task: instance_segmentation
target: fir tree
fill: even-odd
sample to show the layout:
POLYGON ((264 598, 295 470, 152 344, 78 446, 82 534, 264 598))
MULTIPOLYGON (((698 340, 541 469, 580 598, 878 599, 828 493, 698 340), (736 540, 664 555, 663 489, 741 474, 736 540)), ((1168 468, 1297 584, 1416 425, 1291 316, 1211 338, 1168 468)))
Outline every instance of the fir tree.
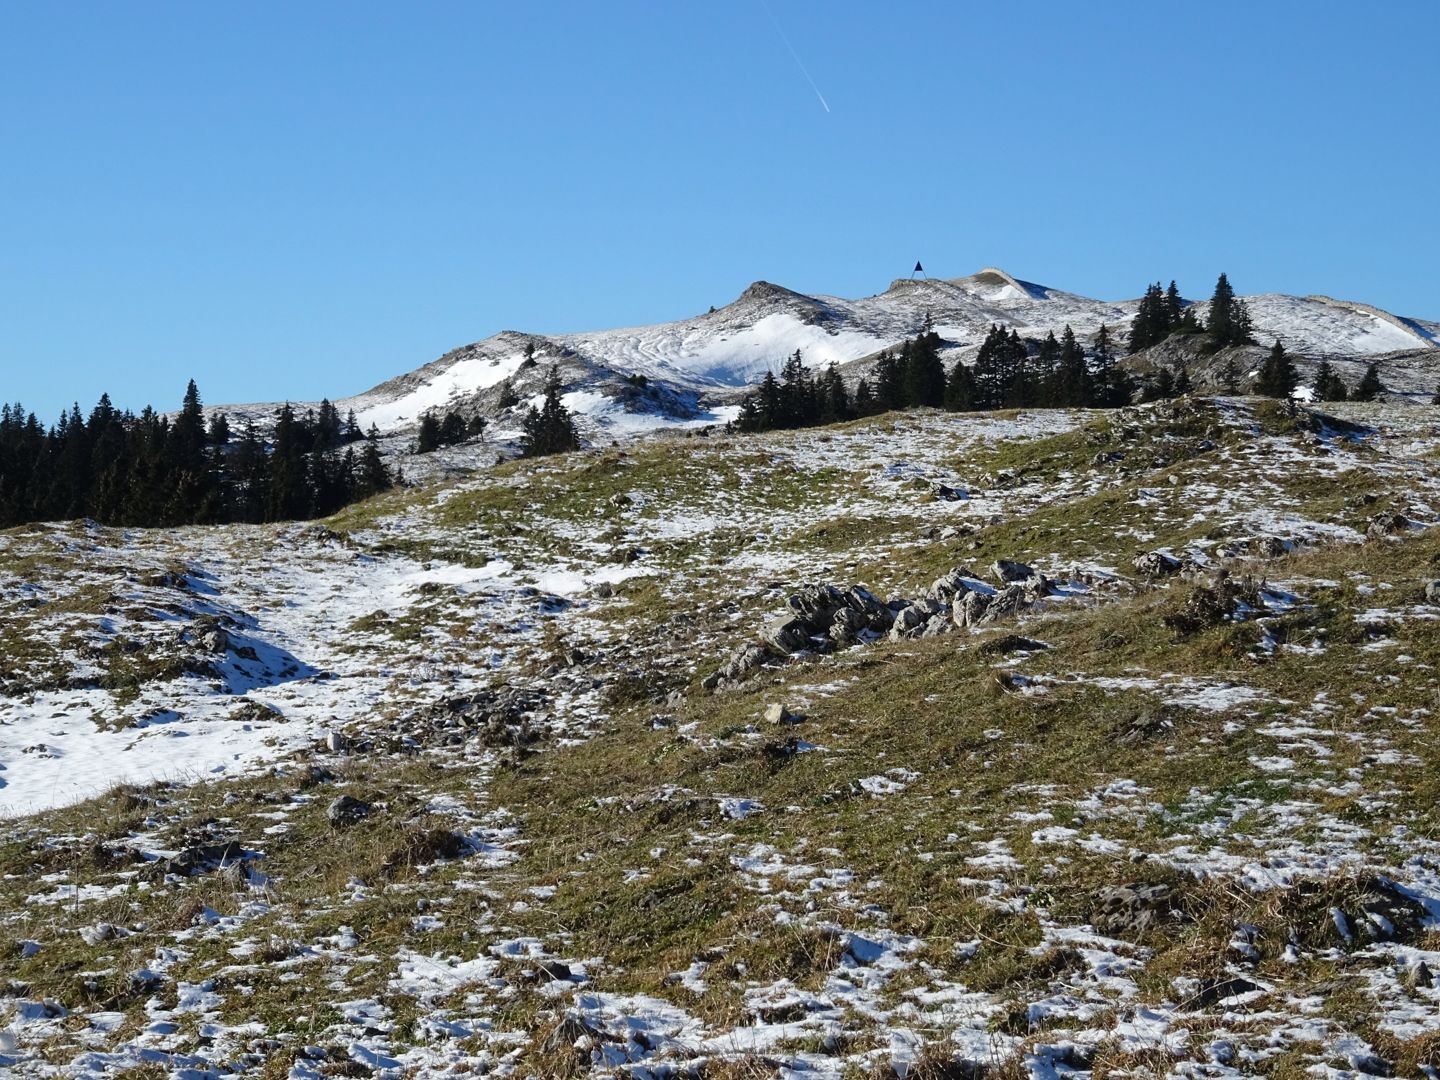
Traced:
POLYGON ((441 446, 441 427, 440 422, 435 416, 433 410, 427 410, 422 416, 413 450, 417 454, 431 453, 441 446))
POLYGON ((1240 373, 1233 354, 1227 357, 1221 373, 1221 385, 1226 394, 1233 396, 1240 394, 1240 373))
POLYGON ((976 388, 970 369, 962 361, 957 359, 946 380, 944 406, 948 411, 970 411, 976 408, 976 388))
POLYGON ((580 442, 571 413, 560 400, 562 388, 557 368, 552 365, 547 379, 542 407, 529 409, 522 425, 521 454, 526 458, 573 451, 580 448, 580 442))
POLYGON ((861 378, 856 386, 853 408, 857 416, 862 417, 873 415, 875 410, 870 384, 867 379, 861 378))
POLYGON ((1211 301, 1208 328, 1209 346, 1215 351, 1234 345, 1253 344, 1251 317, 1247 306, 1236 297, 1225 273, 1219 275, 1211 301))
POLYGON ((1353 394, 1353 400, 1364 402, 1373 401, 1386 389, 1380 379, 1376 362, 1371 362, 1367 367, 1353 394))
POLYGON ((1290 398, 1298 384, 1298 374, 1282 343, 1277 339, 1260 369, 1255 388, 1257 393, 1266 396, 1278 398, 1290 398))
POLYGON ((1314 398, 1319 401, 1346 401, 1348 394, 1345 385, 1328 361, 1322 359, 1317 368, 1311 390, 1314 398))

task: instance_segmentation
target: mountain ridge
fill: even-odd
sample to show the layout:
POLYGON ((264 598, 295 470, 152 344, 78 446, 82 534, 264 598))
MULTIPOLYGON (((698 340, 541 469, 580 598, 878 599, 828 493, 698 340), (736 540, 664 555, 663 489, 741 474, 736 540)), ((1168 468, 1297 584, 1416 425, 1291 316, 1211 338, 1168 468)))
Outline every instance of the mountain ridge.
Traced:
MULTIPOLYGON (((1091 344, 1103 323, 1121 345, 1139 300, 1099 300, 1023 279, 994 265, 959 278, 899 278, 880 293, 856 299, 800 292, 759 278, 727 305, 688 318, 647 325, 543 335, 510 329, 454 349, 421 366, 334 402, 343 410, 354 409, 362 426, 395 435, 411 432, 428 409, 484 414, 498 432, 514 432, 519 418, 499 406, 503 386, 516 392, 522 409, 537 398, 543 377, 534 367, 558 365, 569 401, 592 436, 625 437, 663 427, 703 426, 728 420, 734 398, 799 350, 809 366, 852 365, 931 327, 942 336, 947 361, 972 358, 990 324, 1001 324, 1034 339, 1070 326, 1084 344, 1091 344)), ((1326 296, 1267 293, 1243 296, 1255 321, 1257 342, 1279 340, 1303 361, 1401 358, 1402 369, 1386 383, 1408 394, 1429 393, 1435 385, 1429 363, 1420 364, 1410 377, 1411 354, 1440 350, 1440 322, 1393 314, 1372 304, 1326 296)), ((224 412, 265 422, 273 404, 220 406, 224 412)), ((1208 301, 1188 301, 1203 317, 1208 301)))

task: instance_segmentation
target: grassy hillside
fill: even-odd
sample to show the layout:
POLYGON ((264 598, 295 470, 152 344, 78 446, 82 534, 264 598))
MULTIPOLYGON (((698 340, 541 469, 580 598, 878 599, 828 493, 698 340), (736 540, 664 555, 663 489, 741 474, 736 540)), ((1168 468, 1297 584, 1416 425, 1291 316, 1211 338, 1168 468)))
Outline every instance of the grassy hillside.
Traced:
MULTIPOLYGON (((1433 412, 1404 406, 1355 406, 1343 420, 1230 399, 1183 401, 1116 413, 908 414, 786 436, 675 439, 508 466, 452 486, 394 493, 312 529, 122 535, 83 524, 10 532, 0 542, 1 732, 66 728, 73 761, 90 729, 100 753, 143 753, 160 737, 137 710, 175 701, 192 740, 248 722, 265 738, 221 778, 165 776, 5 822, 0 836, 1 1001, 12 1035, 0 1058, 15 1075, 929 1077, 1414 1075, 1440 1066, 1440 856, 1434 727, 1440 651, 1440 567, 1433 412), (701 681, 772 621, 804 583, 864 584, 882 597, 915 597, 956 567, 984 580, 997 558, 1027 561, 1057 584, 1015 618, 935 636, 780 657, 710 694, 701 681), (259 649, 268 675, 239 678, 233 651, 201 655, 205 618, 259 649), (1157 550, 1184 571, 1150 578, 1132 560, 1157 550), (262 650, 282 646, 300 667, 285 677, 262 650), (348 824, 329 812, 342 795, 365 804, 348 824), (274 716, 229 719, 256 701, 274 716)), ((0 774, 33 785, 49 773, 33 761, 0 774)))

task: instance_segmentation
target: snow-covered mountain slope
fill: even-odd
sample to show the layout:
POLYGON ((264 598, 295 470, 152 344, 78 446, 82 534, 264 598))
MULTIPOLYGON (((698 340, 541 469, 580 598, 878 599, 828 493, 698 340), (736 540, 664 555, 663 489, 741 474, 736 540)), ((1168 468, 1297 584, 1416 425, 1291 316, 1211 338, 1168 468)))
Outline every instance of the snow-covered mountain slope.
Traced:
MULTIPOLYGON (((732 304, 696 317, 657 325, 544 337, 508 331, 453 351, 420 368, 336 404, 355 411, 362 426, 376 425, 382 432, 409 432, 427 410, 458 407, 504 420, 500 396, 507 387, 523 400, 537 394, 549 364, 559 364, 572 407, 591 436, 619 437, 663 426, 715 424, 728 418, 729 411, 713 406, 779 367, 797 348, 811 367, 862 359, 933 326, 956 356, 977 348, 991 324, 1002 324, 1034 338, 1070 326, 1087 341, 1105 324, 1123 341, 1138 301, 1101 301, 1022 280, 1002 270, 989 268, 958 279, 899 279, 881 294, 855 300, 803 294, 763 281, 752 284, 732 304)), ((1300 356, 1351 359, 1440 347, 1440 324, 1397 316, 1366 304, 1323 297, 1266 294, 1247 297, 1261 343, 1277 338, 1300 356)), ((267 416, 274 406, 241 407, 232 414, 267 416)))

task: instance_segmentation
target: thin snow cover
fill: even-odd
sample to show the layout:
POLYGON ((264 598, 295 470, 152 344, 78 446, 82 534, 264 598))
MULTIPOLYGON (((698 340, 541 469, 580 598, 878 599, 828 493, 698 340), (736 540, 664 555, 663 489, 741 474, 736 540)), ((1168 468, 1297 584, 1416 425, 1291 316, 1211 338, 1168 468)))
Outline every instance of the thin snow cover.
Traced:
POLYGON ((594 390, 574 390, 561 395, 561 403, 574 414, 610 435, 619 436, 634 436, 662 430, 677 430, 727 424, 738 415, 739 405, 716 406, 706 409, 693 418, 680 419, 657 412, 628 410, 613 397, 594 390))
POLYGON ((499 384, 516 373, 526 358, 521 350, 516 350, 509 355, 470 356, 459 359, 450 367, 428 378, 410 392, 365 409, 357 414, 357 421, 363 430, 372 424, 385 431, 416 422, 429 410, 444 411, 455 398, 499 384))
MULTIPOLYGON (((303 525, 277 528, 180 529, 167 536, 97 529, 90 538, 96 565, 127 561, 164 567, 171 551, 183 552, 189 568, 185 581, 173 586, 150 586, 95 576, 128 606, 94 623, 94 644, 134 640, 163 653, 185 629, 187 615, 164 613, 173 607, 227 620, 229 648, 213 658, 211 672, 187 670, 171 680, 145 684, 134 699, 120 705, 106 688, 79 680, 75 688, 43 689, 26 696, 0 696, 0 816, 25 814, 90 797, 116 784, 168 780, 190 781, 249 770, 370 712, 397 692, 451 693, 485 683, 494 655, 481 652, 470 672, 435 667, 420 656, 388 665, 354 648, 361 619, 400 617, 438 591, 472 607, 479 626, 507 627, 503 640, 519 647, 539 633, 533 612, 549 603, 536 581, 567 586, 628 577, 632 568, 612 567, 557 581, 543 565, 518 573, 507 560, 492 560, 478 567, 356 552, 321 538, 303 525)), ((40 627, 58 642, 78 624, 68 616, 40 627)), ((58 531, 29 536, 42 549, 69 540, 58 531)), ((70 575, 56 590, 85 584, 84 575, 70 575)))

